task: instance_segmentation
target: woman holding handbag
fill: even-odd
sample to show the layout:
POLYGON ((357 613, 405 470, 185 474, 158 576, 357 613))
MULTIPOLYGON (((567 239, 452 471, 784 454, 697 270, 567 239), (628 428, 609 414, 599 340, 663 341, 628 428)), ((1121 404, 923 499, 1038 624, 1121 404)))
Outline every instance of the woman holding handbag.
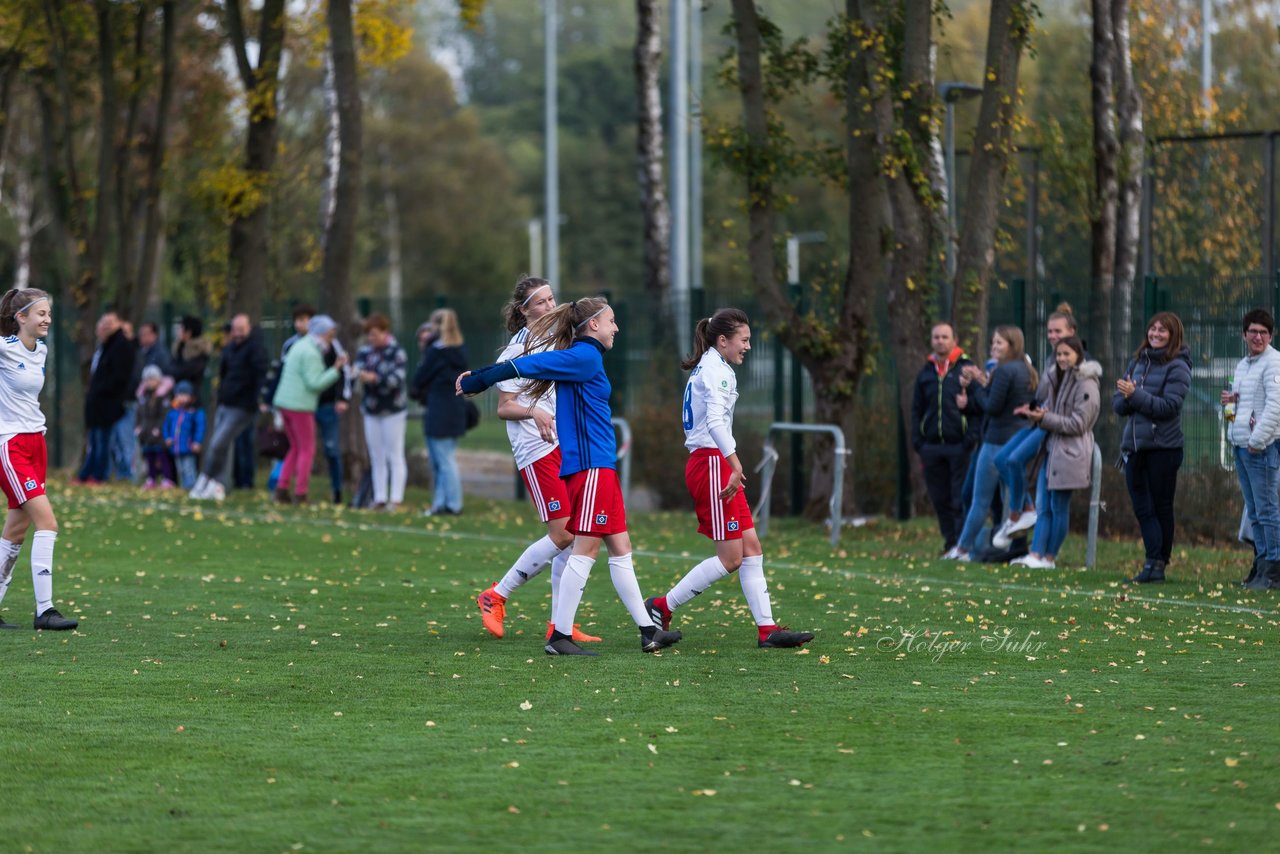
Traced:
POLYGON ((464 341, 456 313, 452 309, 442 308, 433 312, 428 322, 419 331, 419 343, 423 350, 422 359, 411 382, 411 394, 425 404, 424 431, 433 474, 434 492, 432 505, 423 515, 460 515, 463 509, 463 495, 460 476, 455 457, 458 439, 467 431, 467 402, 455 394, 455 381, 466 369, 467 360, 464 341))

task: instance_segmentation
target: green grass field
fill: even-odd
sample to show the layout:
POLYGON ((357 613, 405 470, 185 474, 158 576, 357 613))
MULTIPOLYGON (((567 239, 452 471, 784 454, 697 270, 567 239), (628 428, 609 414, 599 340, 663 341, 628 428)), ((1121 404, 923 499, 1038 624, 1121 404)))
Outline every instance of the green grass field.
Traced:
MULTIPOLYGON (((540 530, 527 505, 470 500, 465 516, 449 521, 317 507, 277 510, 258 498, 238 497, 217 508, 125 489, 53 490, 61 525, 55 591, 62 612, 82 619, 78 633, 4 632, 4 807, 0 811, 0 850, 447 850, 482 844, 494 849, 831 850, 860 843, 885 850, 1008 848, 1269 849, 1280 824, 1279 594, 1246 595, 1231 585, 1244 571, 1243 552, 1178 552, 1165 588, 1131 591, 1116 582, 1140 553, 1133 544, 1103 543, 1099 570, 1028 571, 938 562, 930 520, 849 530, 834 552, 818 528, 774 519, 765 554, 778 619, 818 635, 804 651, 760 650, 736 579, 727 579, 675 615, 684 642, 661 655, 646 656, 600 562, 579 618, 604 640, 599 659, 556 659, 541 652, 550 590, 543 575, 511 598, 506 639, 491 640, 481 627, 473 599, 540 530)), ((708 551, 687 513, 633 517, 638 572, 645 595, 657 595, 708 551)), ((31 584, 26 550, 1 613, 9 622, 29 622, 31 584)), ((1083 544, 1073 536, 1063 561, 1080 560, 1083 544)))

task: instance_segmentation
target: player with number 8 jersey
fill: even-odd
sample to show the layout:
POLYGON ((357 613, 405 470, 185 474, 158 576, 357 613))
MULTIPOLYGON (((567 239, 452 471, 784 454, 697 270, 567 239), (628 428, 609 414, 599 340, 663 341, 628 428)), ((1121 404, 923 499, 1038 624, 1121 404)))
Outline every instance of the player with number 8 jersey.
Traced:
MULTIPOLYGON (((35 602, 34 630, 69 630, 77 627, 78 621, 65 618, 53 607, 52 586, 54 548, 58 526, 45 490, 47 454, 44 436, 47 427, 38 400, 45 378, 46 343, 52 316, 50 296, 40 289, 10 289, 0 300, 0 470, 0 486, 9 502, 0 543, 0 603, 6 595, 28 528, 35 527, 31 552, 31 564, 35 602)), ((0 629, 18 629, 17 625, 0 620, 0 629)))
POLYGON ((750 347, 749 319, 743 311, 727 307, 698 322, 695 332, 693 353, 681 366, 692 371, 683 395, 682 420, 690 456, 686 466, 686 484, 693 499, 700 532, 716 543, 716 554, 695 566, 664 596, 647 600, 646 605, 654 621, 669 629, 674 611, 732 572, 738 571, 740 583, 757 626, 759 648, 798 647, 815 638, 811 632, 795 632, 775 623, 763 568, 763 553, 744 493, 745 480, 732 431, 734 408, 738 396, 736 375, 732 366, 742 364, 750 347))

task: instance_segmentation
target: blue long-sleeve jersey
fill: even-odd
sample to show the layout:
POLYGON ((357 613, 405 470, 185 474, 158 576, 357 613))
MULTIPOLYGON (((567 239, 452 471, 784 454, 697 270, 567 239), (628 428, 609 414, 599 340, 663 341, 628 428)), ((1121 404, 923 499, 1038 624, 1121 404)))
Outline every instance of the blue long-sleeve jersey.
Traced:
POLYGON ((568 349, 539 352, 476 370, 461 381, 464 393, 478 393, 501 381, 518 377, 557 382, 556 425, 562 457, 560 476, 565 477, 592 468, 616 468, 617 455, 615 431, 612 425, 610 404, 611 386, 603 366, 604 347, 592 338, 579 338, 568 349))

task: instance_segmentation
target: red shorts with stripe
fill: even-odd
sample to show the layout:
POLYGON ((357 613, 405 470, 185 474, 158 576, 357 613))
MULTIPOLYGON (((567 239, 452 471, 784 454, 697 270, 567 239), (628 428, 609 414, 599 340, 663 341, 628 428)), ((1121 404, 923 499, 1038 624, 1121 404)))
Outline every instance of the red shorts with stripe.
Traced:
POLYGON ((728 483, 732 469, 720 451, 714 448, 701 448, 692 452, 686 466, 686 485, 694 501, 700 532, 714 541, 742 539, 743 531, 755 527, 743 488, 727 501, 722 501, 718 495, 728 483))
POLYGON ((568 517, 571 511, 571 504, 567 487, 565 481, 560 478, 561 456, 560 450, 557 446, 553 451, 520 470, 520 474, 525 484, 530 498, 538 512, 540 520, 545 523, 551 520, 568 517))
POLYGON ((567 528, 572 534, 600 537, 627 531, 623 498, 615 469, 595 468, 574 473, 565 479, 572 506, 567 528))
POLYGON ((47 466, 47 453, 44 435, 40 433, 24 433, 15 435, 0 447, 0 486, 8 499, 8 508, 17 509, 30 499, 45 494, 45 485, 47 466))

